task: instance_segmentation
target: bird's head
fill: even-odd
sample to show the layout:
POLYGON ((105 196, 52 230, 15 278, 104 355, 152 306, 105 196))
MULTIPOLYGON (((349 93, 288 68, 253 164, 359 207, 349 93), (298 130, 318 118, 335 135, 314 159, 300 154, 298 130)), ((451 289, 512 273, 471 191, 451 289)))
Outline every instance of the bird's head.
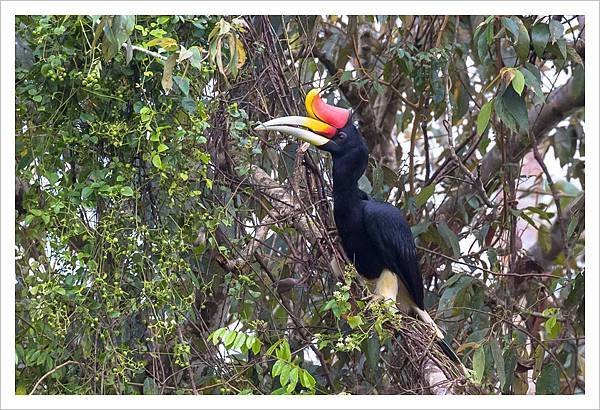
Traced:
POLYGON ((332 154, 333 158, 345 156, 346 154, 358 152, 368 155, 361 134, 352 122, 352 114, 350 110, 328 105, 319 97, 320 89, 311 89, 307 95, 305 101, 306 110, 309 117, 291 116, 276 118, 261 124, 254 129, 258 131, 277 131, 294 136, 332 154))

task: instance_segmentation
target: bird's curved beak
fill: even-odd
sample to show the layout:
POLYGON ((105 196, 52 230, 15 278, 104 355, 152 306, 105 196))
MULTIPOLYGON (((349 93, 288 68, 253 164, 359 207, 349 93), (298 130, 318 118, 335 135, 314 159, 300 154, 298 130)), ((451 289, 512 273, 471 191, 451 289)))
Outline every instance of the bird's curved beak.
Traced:
POLYGON ((253 129, 257 131, 277 131, 291 135, 316 146, 321 146, 327 143, 336 134, 337 130, 330 125, 313 118, 298 116, 287 116, 274 119, 261 124, 253 129))
POLYGON ((295 116, 289 116, 277 118, 261 124, 254 128, 257 131, 277 131, 291 135, 318 147, 325 145, 337 134, 338 129, 343 128, 346 124, 350 116, 350 111, 348 110, 328 105, 319 97, 320 89, 311 89, 307 95, 305 101, 305 106, 309 117, 295 116))

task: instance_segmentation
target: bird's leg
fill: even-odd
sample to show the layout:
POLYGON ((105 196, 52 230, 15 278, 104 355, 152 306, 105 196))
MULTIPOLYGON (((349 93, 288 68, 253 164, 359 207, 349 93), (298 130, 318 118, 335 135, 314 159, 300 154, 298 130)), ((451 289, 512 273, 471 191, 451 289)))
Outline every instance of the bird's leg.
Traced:
POLYGON ((397 306, 395 302, 390 298, 378 293, 371 293, 363 298, 362 300, 367 302, 365 308, 372 310, 375 308, 377 310, 383 308, 389 308, 392 313, 396 313, 399 311, 397 306))
POLYGON ((370 293, 362 299, 363 301, 367 302, 366 307, 367 309, 376 304, 380 304, 385 301, 385 297, 383 295, 376 293, 370 293))
POLYGON ((398 310, 396 304, 398 289, 398 279, 396 274, 386 269, 385 268, 375 282, 375 289, 372 295, 369 296, 371 300, 367 305, 367 307, 371 307, 375 303, 381 303, 390 304, 396 313, 398 310))

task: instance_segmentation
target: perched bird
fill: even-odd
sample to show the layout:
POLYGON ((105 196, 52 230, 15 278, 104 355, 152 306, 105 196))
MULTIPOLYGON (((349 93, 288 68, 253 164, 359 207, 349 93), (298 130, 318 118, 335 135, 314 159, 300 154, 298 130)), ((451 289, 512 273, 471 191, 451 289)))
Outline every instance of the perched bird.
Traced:
POLYGON ((400 210, 391 204, 374 200, 358 188, 358 181, 366 169, 368 161, 368 150, 359 131, 352 122, 351 111, 326 104, 319 96, 320 89, 313 89, 306 95, 305 104, 309 117, 290 116, 273 119, 255 127, 256 131, 279 131, 306 141, 331 154, 333 162, 333 182, 334 218, 346 255, 354 264, 358 273, 367 279, 375 281, 375 294, 381 298, 393 300, 404 314, 413 314, 433 327, 443 351, 454 361, 460 361, 445 340, 442 332, 424 308, 424 289, 412 232, 400 210))

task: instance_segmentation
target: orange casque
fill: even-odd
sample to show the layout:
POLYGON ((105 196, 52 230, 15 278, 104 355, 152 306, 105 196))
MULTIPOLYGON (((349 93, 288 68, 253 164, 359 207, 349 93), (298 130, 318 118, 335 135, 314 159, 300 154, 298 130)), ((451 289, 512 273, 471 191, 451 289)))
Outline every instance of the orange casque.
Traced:
POLYGON ((321 89, 311 89, 306 96, 305 103, 306 110, 309 116, 326 123, 338 129, 343 128, 347 123, 350 116, 350 112, 349 110, 329 105, 322 100, 319 95, 321 89))

